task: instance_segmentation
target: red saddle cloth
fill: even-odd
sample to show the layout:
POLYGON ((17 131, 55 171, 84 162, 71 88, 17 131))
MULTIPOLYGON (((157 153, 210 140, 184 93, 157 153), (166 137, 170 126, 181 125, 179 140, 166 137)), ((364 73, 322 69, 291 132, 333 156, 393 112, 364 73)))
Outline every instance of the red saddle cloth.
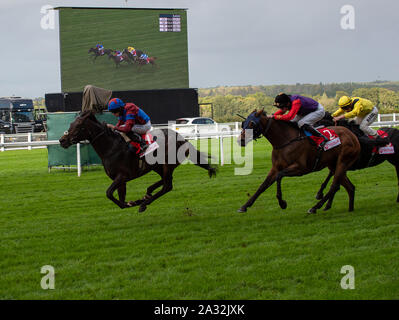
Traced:
MULTIPOLYGON (((142 139, 144 139, 147 145, 149 145, 153 143, 153 137, 150 133, 146 133, 141 135, 142 139)), ((133 141, 131 141, 130 144, 137 149, 136 154, 139 154, 141 150, 141 148, 140 143, 133 141)))
MULTIPOLYGON (((326 128, 320 128, 316 130, 320 131, 319 132, 329 139, 329 141, 333 140, 338 137, 334 130, 326 128)), ((318 137, 311 135, 310 137, 317 145, 318 147, 324 140, 324 139, 320 137, 318 137)))
MULTIPOLYGON (((377 130, 378 135, 382 138, 386 138, 388 137, 388 133, 384 132, 386 131, 381 130, 377 130)), ((374 138, 373 136, 369 136, 370 139, 374 139, 374 138)))
MULTIPOLYGON (((377 130, 377 134, 382 138, 388 138, 388 133, 384 132, 386 131, 381 130, 377 130)), ((372 151, 374 153, 378 153, 379 151, 377 147, 374 147, 372 151)), ((371 139, 375 139, 374 137, 369 135, 368 137, 371 139)), ((387 146, 392 144, 390 143, 387 146)))

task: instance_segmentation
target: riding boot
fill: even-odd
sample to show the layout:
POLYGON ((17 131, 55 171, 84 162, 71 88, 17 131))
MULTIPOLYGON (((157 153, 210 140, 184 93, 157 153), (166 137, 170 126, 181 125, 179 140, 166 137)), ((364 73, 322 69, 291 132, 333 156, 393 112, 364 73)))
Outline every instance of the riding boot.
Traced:
POLYGON ((302 126, 303 129, 309 132, 313 135, 317 137, 323 138, 325 140, 320 144, 319 148, 322 149, 323 149, 324 146, 327 141, 328 143, 329 139, 327 137, 322 134, 317 130, 310 125, 308 124, 306 124, 302 126))
POLYGON ((378 134, 376 138, 375 136, 375 140, 378 144, 379 145, 386 145, 390 143, 390 142, 389 138, 383 138, 380 136, 378 134))
POLYGON ((142 154, 146 150, 148 146, 146 142, 142 137, 141 135, 135 132, 131 132, 131 136, 133 141, 138 142, 140 144, 141 152, 142 154))
POLYGON ((129 141, 128 146, 128 150, 129 152, 135 154, 136 156, 137 150, 129 141))

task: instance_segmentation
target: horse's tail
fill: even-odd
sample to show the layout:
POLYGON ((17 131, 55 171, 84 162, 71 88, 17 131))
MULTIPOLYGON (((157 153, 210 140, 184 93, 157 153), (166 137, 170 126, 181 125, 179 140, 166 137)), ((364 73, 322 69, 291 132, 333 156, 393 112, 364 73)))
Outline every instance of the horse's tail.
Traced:
POLYGON ((189 159, 196 165, 202 168, 207 170, 210 178, 215 177, 218 170, 218 169, 217 165, 211 165, 209 161, 213 158, 211 156, 203 152, 201 152, 195 148, 192 144, 188 142, 186 143, 189 143, 189 159))

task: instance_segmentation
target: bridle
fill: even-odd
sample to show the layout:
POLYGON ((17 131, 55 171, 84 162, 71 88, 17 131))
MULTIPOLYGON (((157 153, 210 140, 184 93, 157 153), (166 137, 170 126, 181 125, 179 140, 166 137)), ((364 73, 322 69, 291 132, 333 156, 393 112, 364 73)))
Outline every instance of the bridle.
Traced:
POLYGON ((271 122, 269 118, 268 120, 265 128, 263 128, 260 122, 260 116, 258 117, 257 118, 254 111, 248 118, 243 121, 242 126, 245 131, 244 127, 247 126, 244 124, 248 121, 247 127, 248 126, 252 123, 252 128, 249 128, 253 130, 253 140, 255 140, 256 141, 258 139, 263 135, 261 134, 266 135, 266 134, 269 129, 271 125, 271 122))
MULTIPOLYGON (((89 136, 91 136, 91 135, 90 131, 86 128, 84 127, 80 127, 78 130, 78 132, 75 137, 71 139, 71 143, 74 144, 76 144, 83 140, 77 138, 81 133, 85 129, 89 136)), ((91 143, 94 143, 98 138, 104 134, 105 134, 105 130, 102 130, 101 132, 97 134, 94 138, 91 139, 91 143)), ((69 135, 69 131, 65 131, 64 134, 65 135, 69 135)))

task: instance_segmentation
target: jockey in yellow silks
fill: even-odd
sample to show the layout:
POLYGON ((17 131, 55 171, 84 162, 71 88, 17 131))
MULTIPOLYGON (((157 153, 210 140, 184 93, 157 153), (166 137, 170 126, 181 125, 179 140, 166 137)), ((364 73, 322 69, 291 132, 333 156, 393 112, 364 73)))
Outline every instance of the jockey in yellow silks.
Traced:
POLYGON ((361 130, 367 135, 377 138, 379 134, 375 130, 369 127, 377 118, 378 114, 378 109, 370 100, 358 97, 352 97, 344 96, 339 99, 338 104, 339 108, 336 112, 332 114, 334 121, 337 121, 344 118, 349 119, 355 117, 355 122, 359 125, 361 130))

